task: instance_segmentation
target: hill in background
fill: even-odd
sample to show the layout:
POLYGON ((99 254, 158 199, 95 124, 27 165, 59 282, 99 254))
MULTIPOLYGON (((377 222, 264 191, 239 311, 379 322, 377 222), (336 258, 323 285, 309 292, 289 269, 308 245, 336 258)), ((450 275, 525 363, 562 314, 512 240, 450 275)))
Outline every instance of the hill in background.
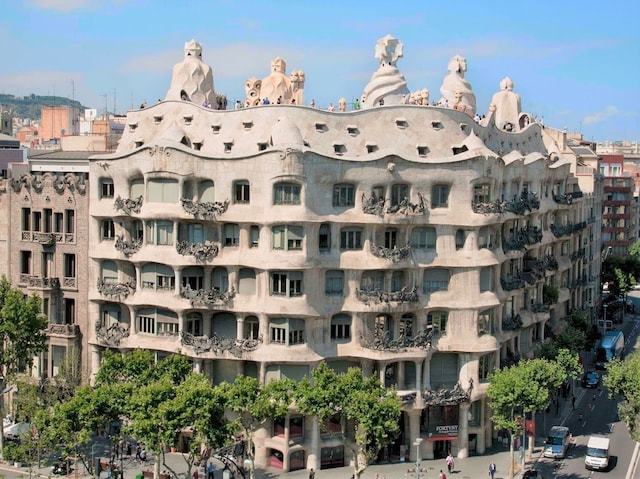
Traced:
POLYGON ((28 118, 35 120, 40 119, 42 106, 74 106, 80 109, 81 114, 87 108, 78 101, 63 97, 55 96, 43 96, 32 94, 28 96, 18 97, 8 94, 0 94, 0 105, 6 109, 12 110, 17 117, 28 118))

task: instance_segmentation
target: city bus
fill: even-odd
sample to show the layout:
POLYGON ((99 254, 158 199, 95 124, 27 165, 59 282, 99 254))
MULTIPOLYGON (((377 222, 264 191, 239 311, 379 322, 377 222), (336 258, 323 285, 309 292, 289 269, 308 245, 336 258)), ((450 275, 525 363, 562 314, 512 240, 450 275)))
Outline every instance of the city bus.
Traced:
POLYGON ((624 335, 622 331, 614 330, 606 332, 598 344, 596 350, 596 367, 600 369, 604 369, 606 363, 616 358, 621 357, 624 347, 624 335))

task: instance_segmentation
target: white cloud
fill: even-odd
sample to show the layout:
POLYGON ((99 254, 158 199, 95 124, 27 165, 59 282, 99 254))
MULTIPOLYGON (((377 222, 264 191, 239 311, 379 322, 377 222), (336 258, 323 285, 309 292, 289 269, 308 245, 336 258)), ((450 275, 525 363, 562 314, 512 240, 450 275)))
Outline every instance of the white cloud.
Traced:
POLYGON ((30 0, 30 3, 35 7, 47 10, 51 10, 59 12, 66 13, 76 10, 90 8, 100 7, 106 4, 111 4, 118 5, 127 0, 30 0))
POLYGON ((602 110, 598 112, 593 113, 584 117, 582 121, 586 125, 590 125, 599 123, 604 121, 610 118, 617 116, 621 113, 618 108, 612 105, 608 105, 602 110))

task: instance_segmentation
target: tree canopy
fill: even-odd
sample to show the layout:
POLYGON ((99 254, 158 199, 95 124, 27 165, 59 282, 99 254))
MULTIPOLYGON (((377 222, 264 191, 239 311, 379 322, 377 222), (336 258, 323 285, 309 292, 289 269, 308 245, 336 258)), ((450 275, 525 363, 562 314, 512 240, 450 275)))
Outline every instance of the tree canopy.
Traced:
POLYGON ((618 406, 619 414, 620 418, 624 421, 628 428, 631 436, 635 441, 640 441, 640 352, 635 352, 627 357, 624 361, 619 359, 612 361, 607 364, 607 374, 604 379, 604 383, 609 390, 609 395, 621 395, 623 400, 618 406))

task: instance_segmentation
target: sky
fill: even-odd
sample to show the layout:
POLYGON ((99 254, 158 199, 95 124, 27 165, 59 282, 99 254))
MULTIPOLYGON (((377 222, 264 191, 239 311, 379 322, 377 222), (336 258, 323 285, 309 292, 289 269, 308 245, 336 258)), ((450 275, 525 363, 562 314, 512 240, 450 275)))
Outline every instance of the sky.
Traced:
POLYGON ((522 99, 523 110, 544 118, 545 124, 581 132, 592 140, 640 140, 640 0, 578 1, 423 1, 243 0, 0 0, 0 42, 3 54, 0 69, 0 93, 74 96, 85 105, 105 110, 105 97, 109 111, 123 112, 144 100, 151 104, 166 95, 173 65, 182 60, 184 43, 193 38, 203 45, 203 60, 213 68, 215 91, 226 94, 231 103, 244 97, 244 80, 252 76, 263 78, 269 73, 270 60, 279 55, 287 60, 287 70, 302 69, 305 73, 305 99, 323 106, 359 96, 378 63, 373 57, 376 40, 389 33, 404 42, 404 56, 397 64, 412 91, 428 87, 432 100, 440 98, 439 90, 450 57, 459 53, 468 59, 467 77, 475 91, 479 111, 485 113, 502 77, 509 75, 522 99))

